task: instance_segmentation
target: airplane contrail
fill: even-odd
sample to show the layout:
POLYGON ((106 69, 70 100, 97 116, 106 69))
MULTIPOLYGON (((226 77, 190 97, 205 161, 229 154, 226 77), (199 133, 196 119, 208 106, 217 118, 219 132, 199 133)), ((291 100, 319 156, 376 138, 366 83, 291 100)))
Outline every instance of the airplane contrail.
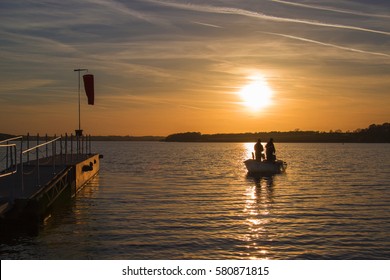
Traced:
POLYGON ((334 44, 327 43, 310 39, 302 37, 294 36, 286 34, 269 32, 262 32, 262 33, 274 35, 283 37, 296 40, 312 43, 320 45, 327 46, 335 48, 344 50, 349 51, 367 54, 374 55, 383 56, 389 58, 390 58, 390 54, 389 54, 378 52, 367 51, 354 48, 346 47, 334 44))
POLYGON ((298 19, 270 16, 263 13, 246 10, 237 8, 225 7, 219 7, 207 5, 202 5, 187 3, 168 2, 160 0, 144 0, 146 1, 154 3, 165 6, 181 9, 202 12, 206 13, 227 14, 231 14, 273 21, 282 22, 297 23, 309 25, 335 28, 353 30, 374 33, 390 36, 390 32, 354 26, 321 22, 317 21, 313 21, 304 19, 298 19))
POLYGON ((224 28, 222 27, 217 25, 205 23, 202 22, 192 21, 192 23, 205 26, 216 28, 224 28))
POLYGON ((288 5, 301 7, 313 9, 321 10, 339 13, 350 14, 360 16, 376 17, 381 18, 390 18, 390 15, 379 14, 367 13, 358 11, 354 11, 337 8, 328 7, 322 6, 305 4, 301 3, 292 2, 280 0, 267 0, 269 1, 288 5))

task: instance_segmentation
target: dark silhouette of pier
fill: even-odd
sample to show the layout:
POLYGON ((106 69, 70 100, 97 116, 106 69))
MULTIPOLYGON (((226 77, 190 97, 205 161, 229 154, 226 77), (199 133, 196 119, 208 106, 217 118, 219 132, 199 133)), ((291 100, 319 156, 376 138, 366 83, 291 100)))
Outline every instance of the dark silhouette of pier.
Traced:
POLYGON ((100 155, 92 153, 90 137, 78 136, 54 137, 50 140, 47 136, 43 139, 38 136, 31 142, 29 135, 26 140, 21 136, 0 141, 0 158, 1 162, 0 177, 0 226, 5 229, 9 224, 17 224, 21 225, 41 222, 61 195, 71 199, 92 177, 98 173, 100 155), (35 141, 36 146, 29 146, 35 141))

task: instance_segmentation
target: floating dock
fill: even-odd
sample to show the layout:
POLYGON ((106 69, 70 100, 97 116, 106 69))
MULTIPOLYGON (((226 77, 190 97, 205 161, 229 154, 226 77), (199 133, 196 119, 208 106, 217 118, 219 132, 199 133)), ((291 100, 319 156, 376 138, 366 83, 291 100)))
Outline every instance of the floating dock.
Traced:
POLYGON ((6 230, 10 227, 33 227, 42 223, 51 210, 59 201, 64 199, 68 200, 75 196, 99 171, 101 155, 91 152, 91 137, 77 136, 54 137, 50 141, 47 136, 43 139, 38 136, 32 141, 27 136, 27 140, 20 136, 0 141, 0 158, 1 162, 0 177, 0 231, 6 230), (35 142, 35 146, 30 148, 31 142, 35 142))

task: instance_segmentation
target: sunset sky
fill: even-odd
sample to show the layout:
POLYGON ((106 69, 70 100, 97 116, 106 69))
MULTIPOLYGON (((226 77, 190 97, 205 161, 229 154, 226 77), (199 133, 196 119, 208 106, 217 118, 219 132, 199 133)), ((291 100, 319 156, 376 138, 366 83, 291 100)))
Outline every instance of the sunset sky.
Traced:
POLYGON ((233 133, 267 131, 311 130, 326 131, 339 129, 346 131, 390 121, 390 0, 309 1, 248 0, 244 1, 220 0, 213 1, 197 0, 68 0, 64 1, 50 0, 0 0, 0 133, 20 134, 31 133, 71 133, 78 127, 78 77, 75 68, 87 68, 95 77, 95 106, 88 105, 83 91, 81 121, 85 132, 95 135, 149 135, 164 136, 177 132, 198 131, 202 133, 233 133))

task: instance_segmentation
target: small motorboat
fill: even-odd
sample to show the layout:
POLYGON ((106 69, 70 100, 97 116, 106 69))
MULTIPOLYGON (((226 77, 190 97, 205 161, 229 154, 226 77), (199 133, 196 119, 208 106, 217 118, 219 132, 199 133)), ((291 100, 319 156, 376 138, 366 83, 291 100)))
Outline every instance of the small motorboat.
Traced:
POLYGON ((249 159, 245 161, 244 162, 246 167, 248 171, 248 173, 252 174, 254 173, 275 174, 283 173, 286 171, 287 167, 287 163, 281 160, 271 161, 264 160, 262 161, 258 161, 253 159, 249 159))

